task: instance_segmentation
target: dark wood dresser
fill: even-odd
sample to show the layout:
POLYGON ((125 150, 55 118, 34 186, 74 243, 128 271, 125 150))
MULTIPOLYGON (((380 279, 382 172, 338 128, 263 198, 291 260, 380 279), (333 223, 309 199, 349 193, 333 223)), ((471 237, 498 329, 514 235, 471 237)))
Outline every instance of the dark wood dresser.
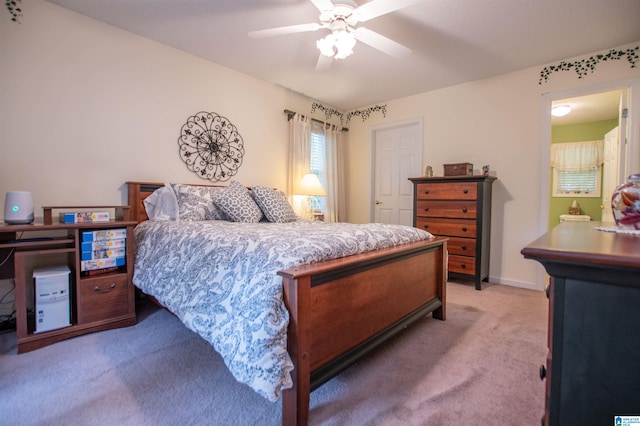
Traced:
POLYGON ((548 353, 546 364, 540 367, 540 377, 546 381, 546 401, 543 425, 613 425, 615 416, 640 416, 640 236, 617 234, 593 229, 600 223, 588 222, 566 222, 560 224, 522 250, 524 257, 540 262, 552 278, 547 292, 549 299, 549 318, 548 353))
POLYGON ((455 176, 453 177, 431 177, 409 178, 414 184, 414 214, 413 225, 435 235, 448 237, 448 266, 449 278, 456 278, 474 281, 476 289, 481 290, 481 282, 489 277, 489 257, 490 249, 492 184, 496 177, 490 176, 455 176))

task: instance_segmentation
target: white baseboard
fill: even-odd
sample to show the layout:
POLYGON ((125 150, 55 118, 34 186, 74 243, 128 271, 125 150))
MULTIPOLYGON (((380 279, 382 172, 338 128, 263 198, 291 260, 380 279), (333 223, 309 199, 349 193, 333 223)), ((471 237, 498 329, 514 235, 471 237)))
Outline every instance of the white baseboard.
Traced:
POLYGON ((498 284, 505 285, 522 288, 533 290, 537 290, 542 291, 544 288, 544 284, 520 281, 505 279, 498 277, 489 277, 489 282, 498 284))

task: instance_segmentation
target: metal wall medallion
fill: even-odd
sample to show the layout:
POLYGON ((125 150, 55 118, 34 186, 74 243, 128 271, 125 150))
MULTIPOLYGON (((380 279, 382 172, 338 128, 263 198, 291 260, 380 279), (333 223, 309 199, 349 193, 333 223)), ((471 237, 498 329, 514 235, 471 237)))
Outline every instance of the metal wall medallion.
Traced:
POLYGON ((181 129, 181 135, 178 141, 179 145, 179 154, 189 169, 202 178, 214 181, 226 181, 236 174, 242 163, 242 158, 244 154, 244 147, 243 140, 235 126, 226 118, 212 112, 200 112, 188 118, 188 119, 181 129))

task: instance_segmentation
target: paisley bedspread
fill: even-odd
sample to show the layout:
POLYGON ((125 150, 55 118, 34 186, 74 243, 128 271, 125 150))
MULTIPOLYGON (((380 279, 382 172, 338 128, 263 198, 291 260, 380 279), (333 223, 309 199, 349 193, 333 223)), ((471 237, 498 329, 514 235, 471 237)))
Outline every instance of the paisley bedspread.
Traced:
POLYGON ((194 222, 146 221, 135 227, 136 254, 133 283, 145 293, 153 296, 173 313, 189 328, 209 342, 221 356, 236 380, 246 384, 271 401, 277 401, 282 390, 291 386, 290 372, 294 367, 288 355, 286 334, 289 316, 283 301, 282 278, 277 275, 277 271, 299 265, 343 257, 400 244, 431 238, 431 234, 416 228, 398 225, 331 223, 301 220, 287 223, 239 223, 215 220, 194 222))

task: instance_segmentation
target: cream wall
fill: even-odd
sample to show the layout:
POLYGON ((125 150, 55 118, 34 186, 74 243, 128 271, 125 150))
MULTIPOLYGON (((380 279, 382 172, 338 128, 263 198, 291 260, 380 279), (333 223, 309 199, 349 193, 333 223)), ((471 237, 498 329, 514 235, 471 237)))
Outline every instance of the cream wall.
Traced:
MULTIPOLYGON (((259 184, 285 188, 288 130, 283 108, 308 114, 312 100, 297 94, 39 0, 31 0, 23 5, 24 17, 18 26, 1 14, 0 33, 0 195, 13 189, 33 192, 35 206, 68 204, 118 204, 126 202, 126 180, 204 182, 186 168, 179 156, 177 141, 181 128, 188 116, 202 110, 220 113, 236 125, 246 144, 243 164, 235 178, 246 185, 259 184)), ((640 77, 640 68, 631 69, 625 60, 599 64, 595 73, 580 79, 572 72, 554 73, 547 84, 537 84, 542 66, 387 102, 387 116, 374 112, 365 122, 354 116, 348 133, 347 188, 349 222, 370 221, 371 191, 371 128, 418 117, 424 120, 424 165, 431 164, 439 174, 443 163, 472 162, 477 168, 487 163, 499 179, 494 183, 491 260, 491 281, 536 289, 542 286, 540 267, 522 257, 519 250, 541 234, 540 200, 543 164, 542 142, 548 129, 542 113, 545 93, 571 90, 640 77)))
MULTIPOLYGON (((436 174, 443 175, 442 164, 466 162, 473 163, 476 171, 488 163, 498 179, 493 185, 492 233, 491 242, 490 281, 529 288, 543 288, 544 276, 539 265, 522 257, 520 250, 541 235, 546 224, 546 215, 542 216, 540 211, 542 182, 547 178, 540 172, 544 169, 542 148, 545 135, 550 135, 550 125, 543 112, 544 99, 543 94, 613 84, 630 79, 640 80, 640 68, 633 68, 624 60, 597 64, 596 71, 580 80, 574 72, 558 72, 551 75, 547 83, 538 84, 540 71, 546 65, 382 103, 387 105, 386 117, 379 113, 374 113, 364 122, 356 117, 351 122, 349 136, 348 220, 354 222, 370 221, 372 148, 371 133, 373 127, 422 116, 424 121, 423 166, 432 165, 436 174)), ((636 123, 640 120, 637 107, 631 113, 636 123)), ((638 141, 637 124, 634 131, 638 141)), ((639 94, 635 93, 636 106, 639 94)))
POLYGON ((22 23, 14 24, 3 12, 0 24, 0 194, 13 190, 32 191, 37 216, 42 205, 97 204, 126 204, 125 182, 129 180, 207 183, 186 168, 179 156, 177 143, 181 128, 189 116, 201 111, 215 112, 227 118, 237 127, 245 145, 243 163, 235 178, 246 185, 259 184, 286 189, 286 173, 288 126, 284 109, 310 111, 312 100, 271 84, 241 74, 191 55, 88 18, 41 0, 24 1, 22 23))

